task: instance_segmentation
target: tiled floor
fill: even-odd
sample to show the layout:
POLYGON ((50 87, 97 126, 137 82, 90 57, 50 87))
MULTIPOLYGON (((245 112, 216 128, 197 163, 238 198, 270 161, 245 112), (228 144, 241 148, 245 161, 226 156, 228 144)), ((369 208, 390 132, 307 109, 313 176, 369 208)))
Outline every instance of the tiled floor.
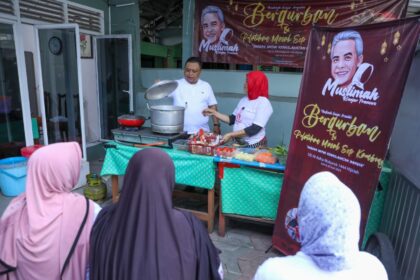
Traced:
MULTIPOLYGON (((251 279, 259 265, 265 260, 270 257, 279 256, 278 252, 270 248, 271 244, 271 237, 273 225, 263 224, 237 219, 230 219, 227 224, 225 237, 218 236, 217 231, 217 220, 215 221, 216 227, 210 236, 214 243, 222 252, 220 256, 223 264, 224 272, 224 279, 231 280, 235 279, 242 280, 251 279)), ((0 214, 3 212, 12 198, 5 197, 0 194, 0 214)), ((102 165, 102 161, 95 161, 90 163, 90 168, 91 172, 99 173, 102 165)), ((111 203, 109 199, 105 204, 111 203)), ((82 188, 76 191, 82 192, 82 188)))
POLYGON ((210 235, 214 243, 222 252, 220 256, 223 264, 224 272, 224 279, 252 279, 258 266, 268 258, 280 255, 272 249, 270 251, 271 245, 271 238, 272 226, 257 224, 236 220, 230 220, 225 237, 219 237, 216 231, 215 231, 210 235))

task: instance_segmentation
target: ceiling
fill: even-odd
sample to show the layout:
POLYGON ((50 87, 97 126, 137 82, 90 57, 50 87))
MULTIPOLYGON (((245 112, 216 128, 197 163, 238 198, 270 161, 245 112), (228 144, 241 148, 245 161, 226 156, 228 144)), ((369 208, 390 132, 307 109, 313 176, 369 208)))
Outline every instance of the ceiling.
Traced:
POLYGON ((142 40, 157 43, 159 42, 159 33, 164 30, 171 29, 175 29, 182 34, 182 12, 183 0, 139 0, 140 16, 140 20, 141 36, 142 40))
MULTIPOLYGON (((142 40, 154 43, 160 43, 161 37, 166 36, 162 33, 170 34, 179 33, 178 36, 181 37, 182 33, 183 0, 139 0, 140 17, 141 37, 142 40)), ((407 16, 420 15, 420 0, 409 0, 407 16)))

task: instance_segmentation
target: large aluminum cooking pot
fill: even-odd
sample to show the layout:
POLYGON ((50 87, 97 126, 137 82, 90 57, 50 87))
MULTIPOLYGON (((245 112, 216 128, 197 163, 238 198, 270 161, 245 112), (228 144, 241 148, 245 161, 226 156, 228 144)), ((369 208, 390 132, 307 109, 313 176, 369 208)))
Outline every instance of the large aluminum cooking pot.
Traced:
POLYGON ((149 109, 151 114, 151 128, 153 132, 165 134, 169 134, 182 133, 184 124, 184 112, 185 108, 184 107, 168 105, 159 105, 155 106, 151 106, 149 109))
MULTIPOLYGON (((168 105, 160 105, 150 106, 147 102, 147 105, 151 114, 151 128, 153 132, 165 134, 169 134, 182 133, 184 124, 184 107, 168 105)), ((166 97, 176 89, 178 85, 177 81, 169 80, 165 80, 156 83, 146 90, 145 95, 145 100, 158 100, 166 97)))

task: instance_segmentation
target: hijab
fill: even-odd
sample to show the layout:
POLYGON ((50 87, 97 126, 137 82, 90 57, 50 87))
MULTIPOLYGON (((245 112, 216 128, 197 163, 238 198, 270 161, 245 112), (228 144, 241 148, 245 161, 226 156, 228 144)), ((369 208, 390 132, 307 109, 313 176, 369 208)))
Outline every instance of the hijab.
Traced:
MULTIPOLYGON (((87 211, 87 201, 83 196, 70 192, 78 182, 81 166, 81 152, 78 143, 74 142, 51 144, 34 152, 29 159, 27 171, 26 192, 14 199, 7 208, 0 220, 0 272, 9 269, 8 279, 60 279, 60 274, 87 211)), ((91 202, 87 216, 86 224, 82 230, 76 248, 63 275, 63 279, 84 279, 88 257, 90 229, 93 222, 93 206, 91 202)))
POLYGON ((330 172, 319 172, 309 178, 305 184, 300 197, 297 216, 301 243, 301 251, 312 258, 313 261, 322 269, 328 271, 339 271, 347 268, 351 268, 353 260, 358 254, 359 229, 361 212, 359 203, 354 193, 333 174, 330 172))
POLYGON ((149 148, 137 152, 129 161, 123 183, 122 189, 118 203, 103 209, 96 220, 92 231, 91 240, 90 275, 91 279, 171 279, 175 280, 194 279, 217 279, 213 272, 220 263, 217 252, 209 237, 202 224, 197 228, 194 217, 175 209, 172 204, 172 194, 175 184, 175 167, 170 157, 159 149, 149 148), (204 269, 202 264, 208 264, 204 269))
POLYGON ((250 100, 254 100, 261 96, 264 97, 268 98, 269 97, 268 92, 268 80, 266 76, 263 72, 259 71, 252 71, 248 73, 247 74, 247 89, 248 99, 250 100))

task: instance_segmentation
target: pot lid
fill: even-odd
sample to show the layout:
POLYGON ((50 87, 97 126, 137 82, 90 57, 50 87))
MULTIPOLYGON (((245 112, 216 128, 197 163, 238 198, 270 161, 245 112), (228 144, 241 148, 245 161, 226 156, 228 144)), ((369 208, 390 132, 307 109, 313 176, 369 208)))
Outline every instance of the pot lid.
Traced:
POLYGON ((178 82, 174 80, 163 80, 156 83, 146 90, 145 94, 145 98, 148 100, 157 100, 166 97, 176 89, 178 85, 178 82))

